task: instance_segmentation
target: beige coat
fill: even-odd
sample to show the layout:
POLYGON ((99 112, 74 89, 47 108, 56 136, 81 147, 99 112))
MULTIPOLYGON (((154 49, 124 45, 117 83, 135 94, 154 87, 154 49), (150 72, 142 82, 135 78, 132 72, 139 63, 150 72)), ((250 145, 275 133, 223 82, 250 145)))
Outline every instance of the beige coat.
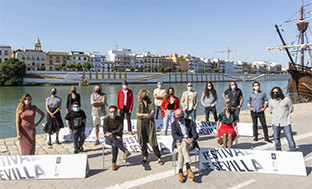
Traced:
MULTIPOLYGON (((154 103, 150 101, 148 104, 148 108, 149 112, 148 112, 149 126, 148 142, 153 148, 153 146, 157 146, 157 142, 155 124, 154 119, 155 111, 155 107, 154 103)), ((143 142, 142 129, 142 117, 137 117, 137 135, 140 146, 143 146, 143 142)), ((143 102, 140 102, 137 106, 136 114, 137 113, 143 113, 143 102)))
MULTIPOLYGON (((187 105, 188 91, 184 91, 181 98, 181 104, 182 108, 184 111, 187 110, 187 105)), ((196 110, 198 106, 199 102, 198 95, 196 91, 192 91, 193 93, 193 105, 194 105, 193 109, 196 110)))

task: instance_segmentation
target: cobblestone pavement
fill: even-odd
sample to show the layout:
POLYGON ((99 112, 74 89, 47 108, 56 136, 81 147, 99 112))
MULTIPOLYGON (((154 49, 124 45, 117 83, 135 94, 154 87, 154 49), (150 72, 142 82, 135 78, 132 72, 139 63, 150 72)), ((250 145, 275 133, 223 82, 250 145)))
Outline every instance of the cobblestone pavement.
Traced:
MULTIPOLYGON (((34 180, 0 181, 0 185, 2 189, 13 188, 60 188, 64 189, 69 188, 90 188, 94 189, 99 188, 147 188, 151 189, 156 188, 219 188, 217 189, 227 188, 312 188, 312 136, 301 138, 300 135, 312 133, 312 118, 311 114, 312 110, 312 103, 295 106, 295 111, 292 115, 293 121, 292 125, 298 151, 303 151, 308 177, 281 175, 218 171, 198 170, 192 167, 196 177, 192 180, 188 179, 186 183, 182 184, 178 182, 178 176, 173 174, 172 159, 170 154, 164 154, 163 157, 165 164, 161 166, 157 164, 156 157, 152 154, 149 155, 149 162, 148 166, 141 166, 142 156, 138 153, 133 153, 128 159, 128 166, 124 166, 121 153, 119 153, 118 162, 119 168, 116 172, 111 170, 111 149, 105 149, 105 169, 102 169, 102 150, 101 145, 94 146, 93 142, 85 142, 84 148, 88 158, 90 169, 86 179, 34 180)), ((37 135, 36 148, 36 154, 73 154, 73 144, 69 143, 55 144, 51 147, 48 146, 44 135, 37 135)), ((259 129, 260 139, 258 142, 254 142, 251 137, 241 137, 239 140, 238 148, 242 149, 261 148, 265 150, 274 150, 274 145, 265 143, 263 139, 262 129, 259 129)), ((5 139, 0 139, 0 149, 1 155, 20 155, 20 150, 19 143, 16 138, 9 138, 5 139)), ((204 135, 199 138, 199 145, 202 147, 216 147, 216 137, 204 135)), ((241 118, 241 122, 251 122, 248 111, 242 111, 241 118)), ((268 112, 266 112, 268 126, 271 118, 268 112)), ((283 150, 288 150, 288 145, 286 141, 283 146, 283 150)), ((269 134, 272 140, 273 133, 272 128, 269 128, 269 134)), ((199 116, 198 119, 203 119, 203 116, 199 116)), ((194 161, 194 156, 191 160, 194 161)))

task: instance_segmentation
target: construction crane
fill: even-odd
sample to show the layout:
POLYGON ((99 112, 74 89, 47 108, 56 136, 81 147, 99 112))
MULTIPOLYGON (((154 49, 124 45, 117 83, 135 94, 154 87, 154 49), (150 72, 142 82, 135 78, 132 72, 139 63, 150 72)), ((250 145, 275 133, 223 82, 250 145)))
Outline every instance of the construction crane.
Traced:
POLYGON ((230 53, 233 52, 237 52, 237 50, 235 49, 230 49, 230 46, 229 48, 228 46, 226 51, 216 51, 213 53, 227 53, 227 57, 228 61, 230 57, 230 53))

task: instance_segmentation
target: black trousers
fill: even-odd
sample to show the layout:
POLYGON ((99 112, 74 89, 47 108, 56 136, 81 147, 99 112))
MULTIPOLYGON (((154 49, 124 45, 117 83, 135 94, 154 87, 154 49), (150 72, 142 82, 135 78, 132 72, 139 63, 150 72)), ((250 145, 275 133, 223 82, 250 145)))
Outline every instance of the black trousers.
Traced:
POLYGON ((73 139, 74 149, 77 150, 78 150, 78 148, 83 146, 85 139, 85 127, 84 127, 77 129, 73 129, 72 132, 73 139))
POLYGON ((253 135, 254 137, 258 137, 258 117, 262 126, 265 138, 266 140, 268 137, 268 132, 265 116, 264 112, 257 112, 257 113, 253 111, 251 111, 251 116, 253 124, 253 135))
POLYGON ((232 110, 235 115, 236 113, 237 118, 237 122, 239 122, 239 118, 240 108, 236 107, 232 107, 232 110))
POLYGON ((131 116, 131 112, 130 114, 128 109, 125 109, 125 105, 123 110, 122 108, 120 111, 120 115, 123 121, 126 114, 126 117, 128 126, 128 130, 129 132, 132 131, 131 122, 130 118, 131 116))
MULTIPOLYGON (((149 129, 148 125, 147 125, 143 123, 142 126, 142 133, 143 139, 142 154, 144 156, 148 156, 148 151, 147 146, 149 133, 149 129)), ((157 158, 160 158, 161 156, 158 146, 157 144, 156 146, 152 146, 153 150, 154 153, 157 158)))
POLYGON ((209 120, 209 116, 210 112, 212 112, 215 122, 217 122, 218 118, 217 117, 217 113, 215 105, 214 107, 209 107, 205 108, 205 115, 207 123, 209 120))

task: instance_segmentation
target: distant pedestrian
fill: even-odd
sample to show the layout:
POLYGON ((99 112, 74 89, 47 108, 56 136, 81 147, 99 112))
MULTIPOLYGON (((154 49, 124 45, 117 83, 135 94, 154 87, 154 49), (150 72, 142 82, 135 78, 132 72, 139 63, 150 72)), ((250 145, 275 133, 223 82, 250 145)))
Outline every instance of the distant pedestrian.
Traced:
POLYGON ((224 98, 225 102, 229 102, 231 105, 231 106, 233 113, 235 113, 237 117, 237 122, 239 122, 239 118, 240 108, 242 107, 243 101, 243 94, 241 90, 237 87, 237 83, 233 81, 231 83, 230 81, 229 88, 222 94, 223 100, 224 98))
POLYGON ((56 88, 52 88, 50 91, 51 96, 47 97, 46 100, 47 120, 44 129, 45 132, 48 133, 49 138, 48 145, 52 145, 51 139, 51 135, 55 133, 56 133, 56 144, 61 144, 58 137, 59 135, 59 130, 64 127, 60 111, 62 103, 62 99, 60 97, 56 96, 57 92, 57 90, 56 88))
POLYGON ((104 119, 104 124, 103 128, 105 139, 106 144, 107 144, 112 146, 112 170, 116 171, 117 167, 116 163, 118 154, 118 149, 125 153, 126 157, 128 157, 132 154, 124 147, 122 138, 123 132, 123 119, 119 116, 117 116, 117 107, 115 106, 110 106, 109 109, 109 116, 104 119))
POLYGON ((217 113, 216 106, 218 102, 217 91, 216 91, 212 82, 207 82, 207 83, 201 97, 201 102, 205 109, 205 113, 206 121, 209 121, 209 116, 210 112, 212 112, 214 119, 214 120, 216 123, 218 119, 217 117, 217 113))
POLYGON ((73 102, 77 102, 80 108, 81 106, 81 101, 80 96, 77 92, 77 90, 75 86, 72 86, 71 88, 71 92, 72 93, 68 94, 67 98, 66 107, 66 113, 68 113, 71 109, 72 111, 72 107, 71 106, 75 103, 73 102))
POLYGON ((259 119, 263 129, 265 140, 266 141, 270 143, 272 143, 268 136, 268 131, 264 112, 268 105, 268 100, 266 94, 266 93, 261 90, 260 89, 260 83, 256 81, 252 83, 253 90, 254 91, 250 94, 248 100, 247 98, 248 107, 250 111, 253 124, 253 131, 254 141, 258 141, 258 117, 259 119))
POLYGON ((164 83, 160 82, 159 82, 157 83, 157 87, 158 88, 154 89, 154 91, 153 95, 155 99, 155 120, 159 119, 158 118, 159 113, 161 110, 160 106, 161 106, 163 98, 166 96, 166 90, 162 88, 162 84, 164 83))
POLYGON ((131 118, 131 114, 133 107, 133 91, 128 88, 128 84, 127 81, 123 81, 122 84, 122 90, 121 88, 118 92, 117 101, 118 114, 119 113, 122 119, 124 119, 126 114, 126 116, 128 129, 128 134, 132 135, 131 118))
POLYGON ((74 149, 74 153, 77 153, 85 151, 84 150, 83 146, 85 138, 86 117, 86 115, 84 111, 80 109, 79 103, 78 102, 74 102, 72 106, 72 108, 67 114, 65 118, 66 119, 66 123, 70 133, 71 133, 73 137, 74 149))
POLYGON ((193 90, 193 86, 192 83, 188 83, 187 86, 187 90, 183 92, 181 99, 181 103, 182 107, 185 112, 185 118, 189 118, 190 115, 191 117, 193 122, 196 123, 196 112, 199 102, 198 96, 197 92, 193 90))
POLYGON ((239 135, 238 133, 237 122, 237 118, 236 114, 232 111, 231 104, 228 102, 226 102, 224 108, 224 112, 221 112, 219 115, 217 125, 217 131, 216 135, 218 136, 219 140, 219 144, 223 144, 223 147, 226 148, 232 148, 233 142, 239 135))
POLYGON ((161 114, 164 119, 163 120, 163 135, 166 137, 169 124, 169 120, 171 124, 175 121, 175 116, 174 111, 180 108, 180 105, 179 98, 177 98, 174 94, 174 89, 173 87, 169 87, 167 94, 163 100, 161 105, 162 113, 163 114, 161 114))
POLYGON ((104 124, 104 119, 106 114, 107 98, 106 94, 102 92, 102 88, 100 85, 96 85, 94 88, 94 93, 92 93, 90 99, 92 107, 92 116, 93 122, 95 129, 95 133, 96 139, 94 144, 96 145, 100 144, 99 139, 99 129, 100 123, 102 127, 104 124))
POLYGON ((143 161, 142 159, 143 164, 147 162, 148 156, 148 148, 147 144, 148 142, 151 146, 155 155, 158 159, 158 163, 159 165, 163 165, 164 164, 162 160, 156 137, 155 122, 154 117, 155 111, 154 104, 151 100, 151 96, 149 91, 144 89, 143 89, 139 91, 138 98, 139 103, 137 106, 136 114, 137 118, 137 131, 138 141, 142 149, 143 161))
POLYGON ((280 87, 274 87, 271 91, 271 98, 273 98, 269 100, 269 108, 270 112, 272 115, 272 125, 274 133, 274 137, 275 147, 277 151, 281 151, 282 147, 281 146, 280 138, 281 130, 283 130, 289 145, 289 150, 292 151, 296 151, 296 146, 295 142, 293 138, 291 123, 290 113, 294 112, 293 111, 293 105, 290 99, 284 95, 280 87))
POLYGON ((34 105, 32 105, 32 99, 30 95, 28 94, 24 94, 21 99, 18 106, 16 112, 16 123, 17 137, 19 141, 21 149, 21 155, 35 155, 36 145, 36 128, 41 122, 44 118, 45 116, 44 112, 34 105), (35 120, 36 112, 40 114, 40 115, 41 116, 39 120, 35 125, 35 120))

